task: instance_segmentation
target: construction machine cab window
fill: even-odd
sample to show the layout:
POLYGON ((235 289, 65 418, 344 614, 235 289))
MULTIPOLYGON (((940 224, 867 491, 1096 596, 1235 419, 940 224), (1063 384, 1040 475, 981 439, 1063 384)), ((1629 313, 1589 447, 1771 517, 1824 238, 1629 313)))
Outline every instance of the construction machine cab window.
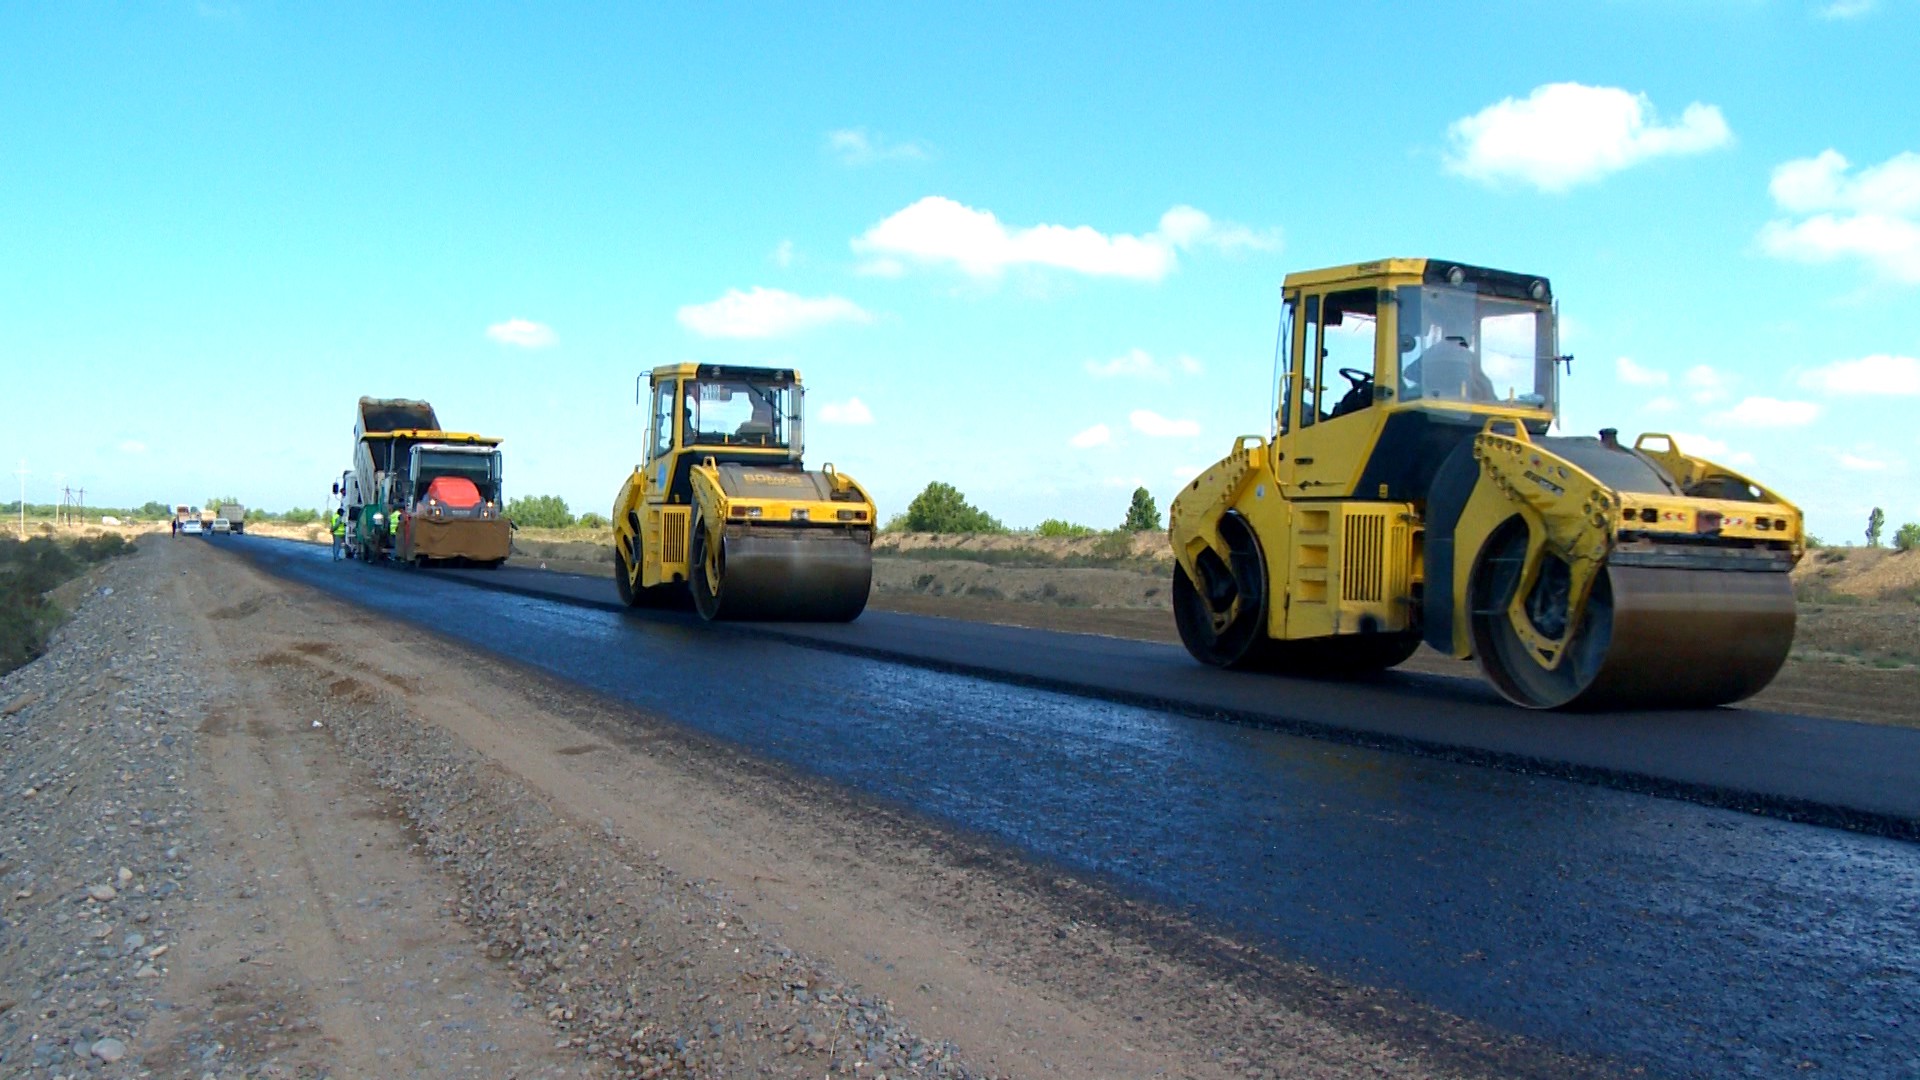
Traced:
POLYGON ((684 444, 706 446, 744 446, 780 449, 791 448, 794 389, 789 385, 738 377, 691 380, 683 383, 685 408, 689 423, 684 444))
POLYGON ((1555 394, 1553 313, 1549 304, 1482 295, 1466 288, 1426 286, 1403 286, 1396 291, 1399 332, 1399 397, 1401 401, 1508 402, 1533 408, 1552 409, 1555 394))
POLYGON ((414 479, 415 497, 422 495, 436 478, 455 477, 470 481, 483 500, 499 501, 501 476, 501 455, 498 451, 476 452, 445 448, 435 449, 421 448, 416 450, 416 475, 414 479))
POLYGON ((677 384, 669 382, 656 386, 654 394, 653 441, 648 460, 657 459, 669 453, 674 445, 674 403, 676 399, 675 389, 677 384))

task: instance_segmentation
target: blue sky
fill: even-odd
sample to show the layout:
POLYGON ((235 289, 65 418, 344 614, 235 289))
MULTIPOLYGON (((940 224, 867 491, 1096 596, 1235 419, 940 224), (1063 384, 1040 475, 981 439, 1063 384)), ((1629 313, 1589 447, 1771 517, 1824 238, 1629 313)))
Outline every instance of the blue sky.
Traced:
POLYGON ((1920 125, 1914 118, 1915 0, 1622 0, 1610 3, 1139 5, 317 5, 226 3, 9 5, 0 9, 0 450, 7 473, 27 458, 29 501, 52 501, 56 473, 100 505, 238 494, 252 506, 318 505, 347 460, 358 395, 426 397, 449 427, 504 436, 510 494, 552 493, 604 514, 643 443, 634 375, 685 360, 798 366, 809 383, 809 455, 862 479, 890 515, 936 478, 1016 527, 1054 516, 1109 527, 1141 484, 1162 504, 1242 433, 1266 433, 1280 280, 1289 271, 1392 255, 1442 257, 1552 277, 1577 364, 1563 389, 1567 430, 1661 431, 1751 473, 1804 506, 1818 535, 1858 541, 1869 506, 1919 521, 1920 125))

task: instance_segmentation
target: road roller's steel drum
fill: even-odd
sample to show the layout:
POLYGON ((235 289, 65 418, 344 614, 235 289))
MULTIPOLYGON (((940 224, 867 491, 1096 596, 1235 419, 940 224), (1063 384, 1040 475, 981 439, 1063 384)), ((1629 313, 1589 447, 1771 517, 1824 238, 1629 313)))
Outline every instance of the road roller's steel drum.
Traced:
MULTIPOLYGON (((730 526, 723 535, 716 609, 710 617, 730 620, 849 621, 859 616, 868 602, 872 576, 871 545, 841 530, 730 526)), ((703 572, 697 563, 692 573, 703 572)))
POLYGON ((1586 618, 1558 669, 1548 672, 1503 624, 1506 617, 1483 608, 1475 616, 1475 649, 1486 677, 1510 700, 1527 707, 1586 709, 1650 707, 1707 707, 1732 703, 1757 693, 1775 677, 1787 658, 1794 634, 1795 607, 1790 575, 1784 572, 1609 565, 1596 583, 1586 618))

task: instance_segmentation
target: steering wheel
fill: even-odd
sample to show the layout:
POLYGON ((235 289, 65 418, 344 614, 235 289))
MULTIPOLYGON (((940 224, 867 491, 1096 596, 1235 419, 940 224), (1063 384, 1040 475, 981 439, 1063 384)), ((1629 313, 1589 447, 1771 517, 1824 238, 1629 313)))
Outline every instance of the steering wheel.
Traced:
POLYGON ((1371 372, 1367 372, 1352 368, 1340 368, 1337 373, 1345 378, 1357 389, 1373 381, 1374 376, 1371 372))

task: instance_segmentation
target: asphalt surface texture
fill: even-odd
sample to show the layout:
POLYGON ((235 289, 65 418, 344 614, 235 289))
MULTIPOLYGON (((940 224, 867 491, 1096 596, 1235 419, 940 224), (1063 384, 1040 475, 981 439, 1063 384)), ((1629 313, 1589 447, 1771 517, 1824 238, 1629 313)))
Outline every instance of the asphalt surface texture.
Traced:
MULTIPOLYGON (((1543 714, 1511 707, 1481 680, 1397 671, 1364 680, 1340 682, 1212 670, 1196 663, 1178 646, 869 610, 852 624, 759 624, 743 630, 787 641, 1198 716, 1209 716, 1358 745, 1570 779, 1898 838, 1920 841, 1920 730, 1743 708, 1543 714)), ((508 566, 495 571, 439 571, 472 584, 622 611, 611 577, 589 577, 508 566)))
POLYGON ((1656 1076, 1920 1076, 1920 845, 1888 834, 1913 821, 1914 732, 1746 711, 1570 717, 1509 710, 1462 680, 1414 676, 1343 686, 1202 670, 1164 646, 873 612, 844 627, 708 626, 688 613, 603 611, 589 591, 565 601, 511 593, 561 576, 505 570, 454 575, 332 563, 325 548, 248 537, 218 540, 265 570, 652 712, 791 768, 805 770, 1211 925, 1244 944, 1634 1073, 1656 1076), (1806 809, 1839 828, 1786 819, 1806 809))

